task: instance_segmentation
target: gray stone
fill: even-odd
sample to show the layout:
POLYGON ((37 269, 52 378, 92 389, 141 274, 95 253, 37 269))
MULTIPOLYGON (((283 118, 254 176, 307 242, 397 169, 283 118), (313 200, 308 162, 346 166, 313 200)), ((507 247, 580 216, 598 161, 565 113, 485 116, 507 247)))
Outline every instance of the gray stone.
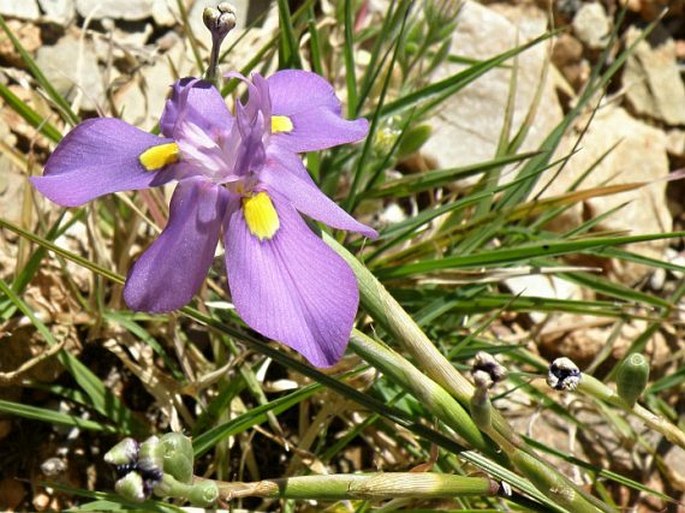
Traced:
POLYGON ((174 0, 154 0, 152 8, 152 15, 156 25, 163 26, 172 26, 175 24, 181 19, 178 7, 178 3, 174 0))
MULTIPOLYGON (((558 176, 553 169, 541 177, 539 188, 546 187, 543 198, 563 194, 586 171, 595 166, 582 183, 582 190, 600 186, 644 182, 654 182, 647 186, 621 193, 591 198, 567 210, 555 219, 551 228, 560 231, 565 231, 624 204, 621 210, 603 220, 595 229, 636 234, 661 233, 672 230, 672 216, 668 209, 665 192, 667 183, 664 179, 669 173, 666 136, 663 131, 654 128, 632 117, 622 108, 606 105, 598 110, 581 142, 579 151, 571 157, 558 176), (601 157, 615 145, 606 158, 601 157)), ((622 263, 612 261, 611 273, 625 283, 634 283, 643 278, 646 271, 651 271, 643 266, 626 262, 622 263)), ((660 258, 669 241, 650 241, 628 246, 629 250, 651 257, 660 258)), ((571 133, 564 138, 553 161, 569 154, 576 142, 577 134, 571 133)))
MULTIPOLYGON (((678 70, 675 43, 663 27, 657 26, 648 39, 638 43, 633 54, 628 57, 623 74, 622 82, 626 92, 626 98, 633 110, 637 113, 662 121, 668 125, 675 126, 685 124, 685 86, 678 70)), ((631 46, 643 33, 641 29, 632 26, 625 32, 625 46, 631 46)))
POLYGON ((681 159, 685 158, 685 129, 675 128, 667 131, 667 147, 669 154, 676 157, 681 159))
MULTIPOLYGON (((435 113, 432 119, 433 134, 421 151, 432 157, 440 168, 463 166, 491 159, 495 156, 497 143, 503 125, 509 90, 511 68, 500 67, 492 70, 445 101, 435 113)), ((546 24, 544 12, 535 19, 531 12, 526 17, 526 33, 522 34, 518 24, 510 21, 502 15, 475 2, 466 1, 459 15, 458 24, 452 40, 453 52, 468 58, 485 59, 496 55, 523 43, 525 38, 544 33, 546 24)), ((518 77, 512 130, 517 131, 531 107, 547 61, 545 45, 538 45, 521 54, 518 59, 518 77)), ((522 151, 536 149, 540 143, 562 118, 562 112, 551 83, 545 83, 535 119, 523 145, 522 151)), ((463 66, 447 62, 438 69, 432 81, 443 79, 462 70, 463 66)))
POLYGON ((75 101, 76 107, 86 110, 93 110, 99 105, 103 104, 105 97, 102 81, 102 77, 92 43, 86 39, 82 41, 72 36, 68 35, 58 40, 54 46, 44 46, 38 49, 36 59, 38 65, 56 89, 71 101, 75 101))
POLYGON ((154 0, 76 0, 76 8, 79 14, 84 17, 91 17, 95 19, 108 18, 128 20, 132 21, 144 19, 152 16, 154 0))
POLYGON ((38 0, 41 8, 45 14, 46 19, 57 23, 68 24, 75 16, 75 7, 74 0, 38 0))
POLYGON ((603 5, 599 3, 583 4, 574 17, 572 24, 573 29, 576 36, 581 41, 590 49, 600 49, 605 48, 609 40, 609 35, 611 28, 611 22, 603 5))
POLYGON ((36 20, 40 18, 40 13, 37 2, 36 0, 0 0, 0 14, 5 17, 13 17, 28 20, 36 20))
POLYGON ((139 73, 129 81, 120 85, 114 93, 114 102, 118 110, 122 112, 122 119, 145 130, 151 130, 158 122, 171 86, 175 81, 174 69, 182 77, 190 75, 194 70, 194 61, 180 40, 165 54, 159 57, 153 65, 142 67, 139 73))

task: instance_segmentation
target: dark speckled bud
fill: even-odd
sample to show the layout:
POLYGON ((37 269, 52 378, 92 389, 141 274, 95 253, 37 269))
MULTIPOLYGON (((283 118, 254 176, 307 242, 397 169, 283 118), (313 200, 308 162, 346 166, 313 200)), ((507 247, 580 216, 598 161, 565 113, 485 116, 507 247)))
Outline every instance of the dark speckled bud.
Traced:
POLYGON ((554 360, 550 366, 547 378, 547 384, 552 388, 556 390, 571 391, 575 390, 580 382, 582 375, 576 364, 570 358, 562 357, 554 360))

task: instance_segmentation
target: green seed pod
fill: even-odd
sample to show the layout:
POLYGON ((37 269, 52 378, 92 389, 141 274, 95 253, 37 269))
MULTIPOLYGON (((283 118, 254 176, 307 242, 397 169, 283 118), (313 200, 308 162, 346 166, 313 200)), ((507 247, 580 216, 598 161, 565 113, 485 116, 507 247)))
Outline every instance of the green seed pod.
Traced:
POLYGON ((131 471, 115 482, 115 490, 119 495, 128 500, 134 502, 143 502, 146 498, 144 482, 142 476, 137 471, 131 471))
POLYGON ((638 353, 633 353, 626 358, 620 365, 618 369, 616 382, 618 395, 632 408, 645 389, 648 382, 650 369, 649 364, 644 356, 638 353))
POLYGON ((160 477, 163 471, 163 457, 159 438, 156 436, 152 436, 140 445, 138 461, 138 467, 142 473, 147 474, 156 475, 160 477))
POLYGON ((139 445, 137 441, 132 438, 128 437, 122 440, 110 449, 104 456, 105 462, 117 466, 129 465, 137 461, 139 450, 139 445))
POLYGON ((194 452, 190 438, 180 433, 171 432, 164 435, 160 438, 161 453, 163 457, 163 468, 164 472, 170 474, 179 481, 185 483, 190 483, 193 477, 194 463, 194 452))
POLYGON ((191 486, 188 496, 188 499, 193 506, 204 507, 210 507, 219 499, 219 492, 216 482, 209 480, 208 480, 198 482, 191 486))

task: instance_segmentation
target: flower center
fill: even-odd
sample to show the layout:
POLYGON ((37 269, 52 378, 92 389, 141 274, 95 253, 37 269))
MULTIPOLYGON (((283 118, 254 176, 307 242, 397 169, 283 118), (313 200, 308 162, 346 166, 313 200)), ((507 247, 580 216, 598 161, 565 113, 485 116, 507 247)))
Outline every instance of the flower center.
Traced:
POLYGON ((270 198, 266 192, 259 192, 251 196, 245 197, 242 200, 243 213, 248 228, 251 234, 259 238, 260 241, 269 240, 276 234, 280 226, 280 221, 275 208, 270 198))

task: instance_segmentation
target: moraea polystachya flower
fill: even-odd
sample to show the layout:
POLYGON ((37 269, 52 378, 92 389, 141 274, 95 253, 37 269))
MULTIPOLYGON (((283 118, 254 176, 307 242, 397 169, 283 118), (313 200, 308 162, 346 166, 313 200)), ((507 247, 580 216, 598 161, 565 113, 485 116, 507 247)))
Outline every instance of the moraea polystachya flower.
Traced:
POLYGON ((308 227, 300 213, 339 229, 354 231, 373 238, 377 232, 355 220, 320 191, 311 178, 297 153, 322 149, 363 139, 369 129, 366 120, 344 120, 340 114, 340 103, 330 85, 317 74, 285 69, 265 79, 257 73, 247 82, 249 97, 245 104, 236 101, 234 118, 217 90, 207 82, 187 77, 175 84, 160 121, 162 138, 148 133, 115 118, 89 119, 73 129, 58 145, 46 164, 44 176, 31 179, 38 190, 51 200, 63 206, 77 206, 102 195, 118 191, 145 189, 177 180, 166 227, 130 269, 124 290, 125 301, 135 311, 168 312, 187 304, 202 285, 212 261, 218 240, 223 232, 229 288, 237 312, 250 327, 297 350, 316 366, 331 366, 343 354, 356 313, 359 296, 355 278, 349 266, 308 227))

